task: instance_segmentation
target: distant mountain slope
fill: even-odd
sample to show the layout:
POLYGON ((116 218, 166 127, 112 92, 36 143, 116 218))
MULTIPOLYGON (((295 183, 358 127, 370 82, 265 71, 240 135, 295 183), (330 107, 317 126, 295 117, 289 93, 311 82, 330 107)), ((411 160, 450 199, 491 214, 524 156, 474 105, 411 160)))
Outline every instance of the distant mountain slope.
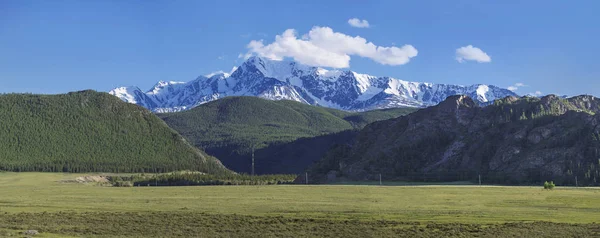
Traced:
MULTIPOLYGON (((256 150, 271 147, 268 151, 275 151, 273 146, 291 142, 299 138, 314 137, 359 128, 374 121, 387 119, 407 114, 416 110, 411 108, 401 108, 371 111, 360 113, 352 113, 338 110, 312 106, 292 101, 274 101, 262 99, 255 97, 228 97, 202 105, 191 110, 174 113, 158 114, 168 125, 179 132, 194 144, 220 159, 227 167, 239 172, 249 172, 251 151, 253 146, 256 150)), ((280 173, 263 164, 259 173, 280 173)), ((263 158, 271 155, 263 153, 266 149, 258 152, 263 158)), ((305 167, 293 169, 300 173, 305 167)), ((277 158, 269 158, 269 160, 277 160, 277 158)))
POLYGON ((308 171, 314 181, 324 182, 333 179, 368 180, 377 180, 380 173, 385 179, 412 180, 476 180, 480 174, 485 183, 530 184, 553 180, 559 184, 575 184, 576 178, 579 185, 600 185, 600 99, 589 96, 581 96, 565 99, 551 95, 541 98, 525 97, 521 98, 511 97, 496 101, 492 106, 480 107, 471 99, 465 96, 453 96, 436 106, 424 109, 406 116, 373 123, 366 126, 349 146, 339 146, 328 152, 327 156, 308 171))
MULTIPOLYGON (((345 130, 340 132, 318 136, 302 138, 286 143, 279 143, 273 144, 255 151, 255 165, 256 173, 261 174, 270 174, 274 173, 291 174, 301 174, 310 166, 321 159, 330 149, 338 146, 347 144, 352 142, 353 138, 358 134, 358 130, 345 130)), ((245 172, 251 168, 250 156, 247 155, 238 157, 240 159, 235 163, 239 170, 245 172)))
POLYGON ((331 108, 353 111, 362 111, 376 109, 404 107, 425 107, 435 105, 449 96, 463 94, 470 96, 479 103, 485 103, 508 96, 517 96, 514 92, 494 86, 482 84, 467 86, 410 82, 388 77, 379 77, 348 71, 330 70, 302 65, 295 62, 283 61, 276 61, 258 57, 251 57, 231 74, 224 73, 212 75, 208 77, 201 76, 191 82, 160 82, 147 92, 142 91, 136 87, 122 87, 111 90, 110 93, 129 103, 134 103, 145 107, 155 112, 173 112, 187 110, 204 103, 228 96, 253 96, 273 100, 289 100, 331 108))
POLYGON ((59 95, 46 95, 14 94, 0 95, 0 170, 19 171, 88 172, 159 172, 188 169, 211 173, 231 173, 218 160, 197 149, 184 140, 178 133, 170 128, 153 113, 144 108, 123 102, 110 94, 91 91, 82 91, 59 95))

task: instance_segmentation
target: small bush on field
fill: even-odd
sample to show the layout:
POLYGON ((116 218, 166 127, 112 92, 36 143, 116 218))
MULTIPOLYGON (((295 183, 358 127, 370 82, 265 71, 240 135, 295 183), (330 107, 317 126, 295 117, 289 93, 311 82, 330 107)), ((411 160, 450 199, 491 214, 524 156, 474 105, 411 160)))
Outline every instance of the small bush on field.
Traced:
POLYGON ((544 185, 544 189, 551 190, 555 188, 555 185, 553 181, 547 182, 549 181, 545 181, 544 185))
POLYGON ((130 181, 115 181, 113 184, 113 186, 118 187, 132 187, 133 185, 134 184, 130 181))

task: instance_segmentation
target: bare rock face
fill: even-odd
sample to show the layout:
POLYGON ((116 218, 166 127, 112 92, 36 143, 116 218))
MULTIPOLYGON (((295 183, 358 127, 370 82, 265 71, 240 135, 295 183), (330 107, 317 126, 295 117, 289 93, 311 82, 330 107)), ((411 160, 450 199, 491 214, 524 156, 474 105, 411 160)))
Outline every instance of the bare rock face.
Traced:
POLYGON ((528 137, 528 141, 533 144, 537 144, 541 142, 541 141, 550 137, 552 133, 552 132, 550 129, 546 128, 536 128, 530 132, 528 137))
POLYGON ((467 96, 451 96, 436 106, 423 109, 406 116, 370 124, 363 129, 355 139, 354 143, 341 153, 331 153, 322 160, 332 160, 334 165, 343 164, 343 168, 323 168, 324 163, 317 164, 308 171, 320 171, 324 174, 331 170, 339 171, 338 177, 354 180, 372 179, 380 173, 388 179, 409 180, 471 180, 481 175, 489 182, 505 184, 533 184, 548 180, 552 180, 560 184, 574 184, 574 179, 577 175, 579 184, 598 184, 600 177, 600 99, 589 96, 581 96, 565 99, 551 95, 541 98, 525 97, 521 98, 509 97, 496 101, 491 105, 482 108, 467 96))

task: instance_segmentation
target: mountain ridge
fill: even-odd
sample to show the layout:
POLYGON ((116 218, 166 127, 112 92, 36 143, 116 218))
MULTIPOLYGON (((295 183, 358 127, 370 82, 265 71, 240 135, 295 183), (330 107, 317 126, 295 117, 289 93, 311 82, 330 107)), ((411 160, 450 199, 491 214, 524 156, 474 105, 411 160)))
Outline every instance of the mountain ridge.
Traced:
POLYGON ((600 99, 587 95, 564 99, 554 95, 549 95, 541 98, 529 97, 508 97, 494 101, 491 105, 482 108, 467 96, 452 96, 440 104, 397 118, 371 123, 359 132, 352 143, 332 149, 323 159, 307 170, 315 182, 335 181, 336 177, 352 180, 376 180, 380 174, 389 180, 440 181, 476 180, 479 174, 488 183, 517 184, 533 184, 553 179, 557 184, 575 185, 576 176, 580 185, 596 185, 600 183, 600 99))
POLYGON ((484 104, 508 96, 517 96, 514 92, 491 85, 476 84, 468 86, 411 82, 388 77, 378 77, 347 70, 328 70, 323 68, 306 66, 292 61, 279 61, 253 56, 246 61, 230 74, 222 72, 205 76, 200 76, 190 82, 161 81, 145 93, 136 86, 115 88, 109 92, 127 102, 137 104, 159 113, 188 110, 201 104, 230 96, 253 96, 273 100, 290 100, 308 104, 349 111, 363 111, 377 109, 405 107, 413 107, 420 108, 435 105, 452 95, 465 94, 471 96, 479 103, 484 104))

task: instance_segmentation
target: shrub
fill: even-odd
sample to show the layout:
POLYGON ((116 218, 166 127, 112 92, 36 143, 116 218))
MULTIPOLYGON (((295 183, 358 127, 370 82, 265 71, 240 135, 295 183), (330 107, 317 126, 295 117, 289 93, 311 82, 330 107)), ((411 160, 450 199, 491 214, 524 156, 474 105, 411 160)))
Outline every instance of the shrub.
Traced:
POLYGON ((133 183, 130 181, 116 181, 113 185, 113 186, 118 187, 133 187, 133 183))
POLYGON ((544 185, 544 189, 550 190, 554 189, 555 185, 553 182, 554 181, 547 182, 549 181, 545 181, 544 185))

